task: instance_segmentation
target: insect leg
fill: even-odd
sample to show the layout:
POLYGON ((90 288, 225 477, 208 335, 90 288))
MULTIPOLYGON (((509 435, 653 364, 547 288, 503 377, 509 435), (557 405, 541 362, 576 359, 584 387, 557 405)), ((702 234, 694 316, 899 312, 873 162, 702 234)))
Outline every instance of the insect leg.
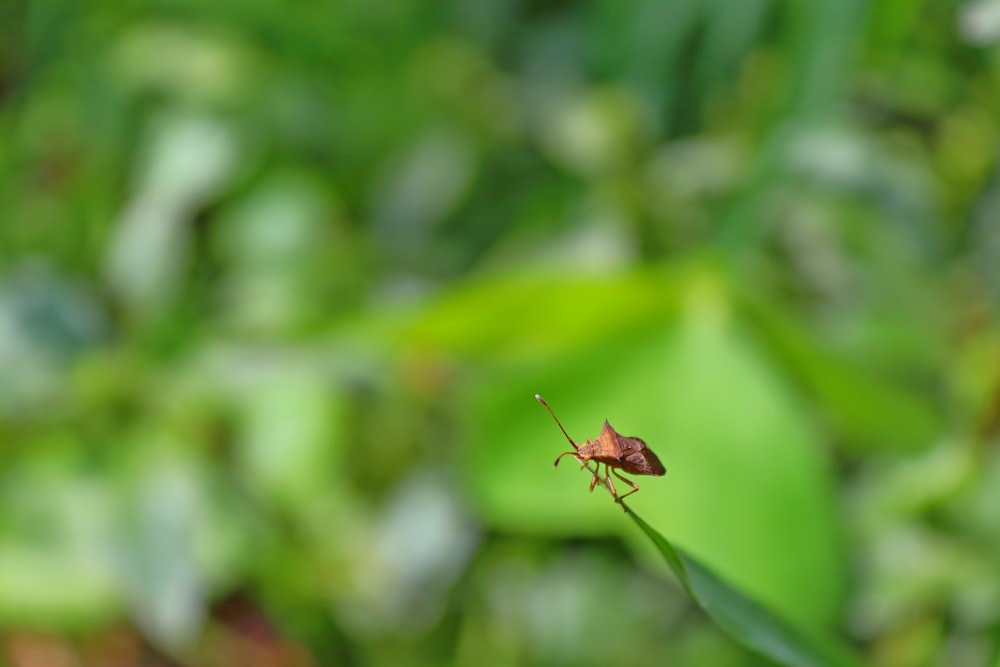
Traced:
POLYGON ((610 473, 612 469, 609 465, 605 464, 605 479, 608 485, 609 489, 613 496, 617 502, 618 495, 614 485, 611 478, 610 473))
POLYGON ((632 491, 629 492, 620 497, 619 500, 620 500, 634 493, 639 490, 639 486, 637 484, 621 475, 615 470, 614 473, 616 477, 625 482, 632 487, 632 491))
POLYGON ((600 480, 599 474, 600 464, 598 461, 595 470, 593 473, 593 477, 590 484, 589 491, 592 492, 597 484, 600 480))

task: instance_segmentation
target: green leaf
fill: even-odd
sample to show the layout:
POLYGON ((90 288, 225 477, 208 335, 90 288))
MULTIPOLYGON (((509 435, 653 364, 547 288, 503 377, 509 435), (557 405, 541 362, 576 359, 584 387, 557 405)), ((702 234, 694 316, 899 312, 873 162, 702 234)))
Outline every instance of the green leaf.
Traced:
POLYGON ((817 404, 830 414, 845 435, 868 446, 896 450, 914 449, 928 445, 941 430, 941 420, 932 404, 917 392, 909 390, 846 358, 842 358, 819 345, 812 336, 777 308, 745 292, 740 301, 748 320, 753 323, 772 352, 799 381, 815 395, 817 404))
POLYGON ((636 514, 629 510, 628 515, 653 543, 690 596, 708 615, 717 624, 737 641, 748 648, 780 664, 798 667, 846 667, 860 664, 848 649, 828 639, 807 634, 778 616, 716 575, 698 561, 671 543, 636 514))
POLYGON ((291 363, 275 367, 245 381, 241 388, 240 421, 241 447, 239 451, 239 462, 252 482, 265 496, 279 504, 298 509, 308 507, 330 482, 329 477, 341 438, 337 437, 342 411, 342 396, 328 386, 319 362, 312 360, 305 363, 291 363))
MULTIPOLYGON (((571 472, 571 460, 552 471, 552 460, 568 446, 549 417, 530 397, 539 392, 548 399, 569 433, 578 440, 596 437, 605 418, 622 434, 644 438, 667 466, 666 478, 636 478, 642 489, 633 500, 648 518, 718 572, 797 623, 807 627, 826 627, 841 615, 844 586, 843 550, 828 461, 820 436, 799 399, 731 313, 725 284, 702 274, 670 284, 685 304, 679 318, 660 326, 641 327, 547 364, 517 365, 489 375, 467 399, 471 447, 464 451, 469 492, 487 522, 504 529, 556 535, 603 535, 623 533, 618 509, 596 494, 586 494, 586 482, 571 472)), ((636 545, 647 557, 659 560, 642 539, 636 545)))
POLYGON ((5 508, 0 523, 0 625, 23 627, 38 626, 79 631, 109 623, 118 611, 120 591, 112 553, 114 504, 105 479, 80 470, 70 461, 39 442, 38 449, 42 454, 8 467, 0 486, 0 504, 5 508))
POLYGON ((120 550, 120 574, 134 622, 153 643, 169 650, 183 650, 195 639, 205 617, 208 592, 198 548, 199 530, 206 504, 195 461, 167 448, 170 444, 164 439, 163 444, 139 457, 124 497, 120 550))
POLYGON ((574 276, 543 274, 528 271, 509 276, 496 276, 454 289, 421 313, 415 320, 396 328, 396 336, 409 348, 425 351, 442 350, 448 353, 499 360, 536 360, 569 350, 578 349, 615 335, 621 335, 644 325, 650 326, 671 316, 676 305, 672 272, 634 272, 618 275, 574 276))

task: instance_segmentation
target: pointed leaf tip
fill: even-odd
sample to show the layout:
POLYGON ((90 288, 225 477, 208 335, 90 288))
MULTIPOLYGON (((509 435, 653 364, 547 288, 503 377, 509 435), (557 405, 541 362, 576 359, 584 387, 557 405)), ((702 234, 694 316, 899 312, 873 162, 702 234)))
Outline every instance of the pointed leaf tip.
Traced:
POLYGON ((804 632, 716 575, 691 556, 673 545, 663 536, 632 511, 627 511, 630 517, 660 552, 689 595, 706 613, 710 618, 740 644, 782 665, 789 667, 859 667, 861 663, 852 650, 836 639, 804 632))

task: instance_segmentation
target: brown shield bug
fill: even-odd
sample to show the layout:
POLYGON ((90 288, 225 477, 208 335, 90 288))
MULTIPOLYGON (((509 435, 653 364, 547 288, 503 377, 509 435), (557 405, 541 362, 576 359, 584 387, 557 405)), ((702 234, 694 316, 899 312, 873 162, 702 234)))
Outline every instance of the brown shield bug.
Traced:
POLYGON ((620 435, 606 420, 602 431, 596 440, 589 440, 579 445, 572 440, 548 404, 539 394, 534 397, 547 409, 569 442, 574 447, 574 451, 565 452, 559 455, 554 463, 555 468, 563 456, 572 455, 586 467, 591 459, 597 463, 590 485, 591 493, 600 480, 600 464, 605 464, 604 479, 615 500, 620 503, 626 497, 639 490, 639 486, 618 473, 618 468, 629 474, 663 476, 666 470, 655 454, 642 439, 620 435), (611 473, 633 488, 623 496, 618 496, 611 477, 611 473))

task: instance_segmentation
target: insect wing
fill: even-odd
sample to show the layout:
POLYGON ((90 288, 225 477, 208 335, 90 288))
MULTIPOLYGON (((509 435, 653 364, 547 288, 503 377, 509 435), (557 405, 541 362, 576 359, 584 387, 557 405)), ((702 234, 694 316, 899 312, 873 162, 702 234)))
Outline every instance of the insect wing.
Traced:
POLYGON ((617 458, 622 469, 629 473, 659 476, 665 474, 665 468, 654 453, 641 438, 633 437, 628 437, 620 435, 606 420, 604 428, 598 440, 601 445, 602 450, 617 458))
POLYGON ((622 466, 626 471, 635 474, 643 474, 647 475, 660 476, 665 474, 665 468, 651 449, 645 446, 642 450, 628 455, 624 458, 624 465, 622 466))

